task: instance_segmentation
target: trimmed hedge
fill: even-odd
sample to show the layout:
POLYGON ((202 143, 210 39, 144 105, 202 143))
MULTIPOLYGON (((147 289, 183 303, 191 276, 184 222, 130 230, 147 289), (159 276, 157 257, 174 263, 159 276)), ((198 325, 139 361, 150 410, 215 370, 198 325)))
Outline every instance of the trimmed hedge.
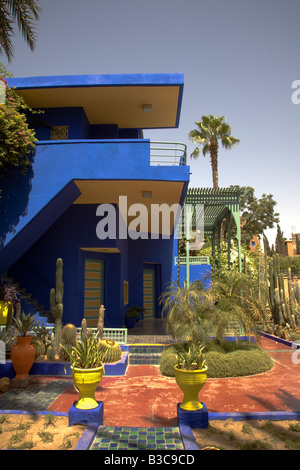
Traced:
MULTIPOLYGON (((227 342, 222 345, 210 346, 210 350, 203 354, 208 366, 207 377, 213 378, 237 377, 258 374, 270 370, 273 366, 273 362, 270 356, 258 346, 245 342, 245 344, 239 343, 237 347, 235 343, 227 342)), ((160 370, 161 374, 170 377, 174 377, 174 367, 178 361, 174 346, 167 346, 162 353, 160 363, 160 370)))

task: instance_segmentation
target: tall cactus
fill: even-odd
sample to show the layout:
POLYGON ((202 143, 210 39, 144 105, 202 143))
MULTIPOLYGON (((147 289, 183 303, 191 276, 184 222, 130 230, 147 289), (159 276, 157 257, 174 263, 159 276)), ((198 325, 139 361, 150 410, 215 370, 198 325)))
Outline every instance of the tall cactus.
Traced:
POLYGON ((51 313, 55 320, 55 343, 56 355, 58 352, 59 346, 62 329, 63 303, 64 288, 63 279, 63 262, 61 258, 58 258, 56 264, 56 289, 52 288, 50 291, 50 305, 51 313))
POLYGON ((103 339, 104 324, 105 310, 104 306, 102 304, 99 310, 99 314, 97 328, 97 334, 98 338, 103 339))

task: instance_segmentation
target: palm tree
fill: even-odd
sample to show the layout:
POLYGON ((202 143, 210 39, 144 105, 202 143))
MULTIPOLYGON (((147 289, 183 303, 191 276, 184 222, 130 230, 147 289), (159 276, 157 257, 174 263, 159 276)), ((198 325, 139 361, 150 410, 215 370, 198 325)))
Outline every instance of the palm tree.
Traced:
MULTIPOLYGON (((209 115, 202 115, 202 120, 195 123, 199 128, 192 130, 189 134, 189 138, 195 143, 203 146, 202 151, 204 156, 208 153, 210 154, 211 160, 213 183, 214 189, 218 189, 219 185, 218 180, 218 156, 219 140, 225 149, 229 149, 234 145, 240 142, 237 138, 231 136, 231 128, 225 121, 225 116, 217 117, 211 114, 209 115)), ((199 146, 191 153, 191 158, 198 158, 199 154, 199 146)))
POLYGON ((202 339, 205 335, 205 316, 208 308, 206 302, 204 307, 205 297, 203 297, 204 285, 199 281, 195 281, 189 285, 185 284, 181 286, 177 283, 173 283, 160 295, 160 304, 163 306, 162 311, 162 319, 167 332, 171 334, 175 340, 186 341, 195 340, 195 338, 202 339))
POLYGON ((36 42, 35 23, 39 18, 39 13, 41 8, 36 0, 4 0, 0 2, 0 53, 6 55, 9 62, 11 62, 13 55, 12 37, 15 35, 14 30, 14 24, 17 23, 18 28, 31 50, 34 50, 36 42))

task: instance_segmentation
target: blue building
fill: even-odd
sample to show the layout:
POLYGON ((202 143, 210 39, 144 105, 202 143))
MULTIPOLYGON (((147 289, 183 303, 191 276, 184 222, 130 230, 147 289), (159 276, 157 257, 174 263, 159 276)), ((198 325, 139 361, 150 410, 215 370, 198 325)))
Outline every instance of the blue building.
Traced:
POLYGON ((143 137, 143 129, 177 128, 179 124, 183 90, 183 75, 179 74, 103 75, 12 78, 8 81, 32 108, 42 110, 31 123, 38 140, 31 170, 25 175, 19 175, 4 182, 1 201, 0 260, 0 274, 10 276, 48 311, 50 289, 55 286, 56 258, 63 258, 64 304, 63 323, 71 322, 78 326, 84 316, 91 327, 96 324, 100 304, 106 305, 105 327, 122 327, 124 315, 130 305, 145 306, 145 317, 160 318, 158 297, 172 279, 174 219, 170 210, 169 237, 162 216, 158 217, 162 203, 168 208, 183 204, 189 181, 189 172, 184 145, 153 143, 143 137))

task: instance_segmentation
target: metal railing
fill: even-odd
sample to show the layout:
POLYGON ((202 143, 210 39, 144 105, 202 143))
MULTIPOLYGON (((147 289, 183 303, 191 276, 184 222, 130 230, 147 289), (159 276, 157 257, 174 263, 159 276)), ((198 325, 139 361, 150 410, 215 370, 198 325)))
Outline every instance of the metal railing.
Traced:
POLYGON ((150 165, 155 166, 182 166, 186 165, 187 157, 187 147, 184 143, 168 142, 154 142, 150 141, 150 165))
MULTIPOLYGON (((189 264, 198 265, 205 265, 210 264, 209 256, 190 256, 189 259, 189 264)), ((186 256, 181 256, 178 258, 179 257, 175 257, 175 265, 177 265, 179 260, 179 262, 180 265, 185 265, 186 263, 186 256)))
MULTIPOLYGON (((127 328, 104 328, 103 331, 103 338, 111 340, 116 342, 119 344, 127 344, 127 328)), ((79 326, 77 329, 77 335, 78 339, 80 339, 81 333, 81 329, 79 326)), ((52 333, 54 326, 46 326, 46 329, 51 333, 52 333)), ((98 329, 93 327, 88 329, 92 330, 93 334, 97 334, 98 329)))

